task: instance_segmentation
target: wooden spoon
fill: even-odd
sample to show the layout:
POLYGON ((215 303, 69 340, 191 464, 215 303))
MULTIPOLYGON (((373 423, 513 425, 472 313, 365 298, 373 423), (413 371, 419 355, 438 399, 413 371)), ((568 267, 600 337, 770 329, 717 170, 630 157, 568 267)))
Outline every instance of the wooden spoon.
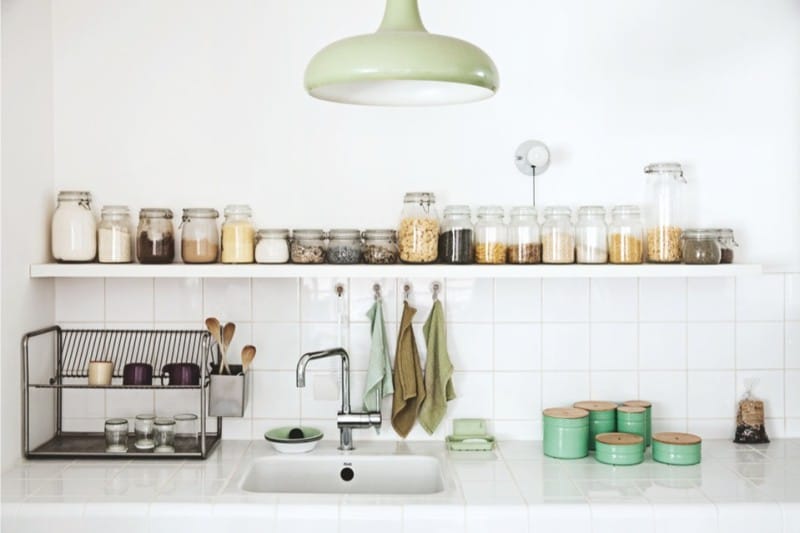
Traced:
POLYGON ((243 372, 247 373, 251 364, 255 357, 256 353, 256 348, 251 345, 245 345, 242 350, 241 358, 243 366, 243 372))
MULTIPOLYGON (((224 353, 224 348, 221 335, 222 333, 222 328, 220 323, 218 319, 214 317, 210 317, 205 320, 205 324, 214 339, 220 347, 220 354, 224 353)), ((218 371, 221 375, 223 367, 222 360, 221 358, 220 365, 218 371)))
POLYGON ((229 347, 233 337, 236 329, 236 325, 232 322, 227 322, 223 328, 222 334, 223 346, 224 346, 223 353, 223 364, 226 370, 226 373, 230 374, 230 368, 227 361, 227 351, 229 347))

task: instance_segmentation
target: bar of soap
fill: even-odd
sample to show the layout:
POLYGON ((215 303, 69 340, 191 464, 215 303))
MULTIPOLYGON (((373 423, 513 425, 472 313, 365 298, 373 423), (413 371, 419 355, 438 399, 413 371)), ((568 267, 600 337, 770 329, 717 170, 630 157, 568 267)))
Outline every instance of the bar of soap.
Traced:
POLYGON ((299 428, 293 428, 289 431, 288 438, 291 439, 301 439, 305 437, 304 432, 299 428))

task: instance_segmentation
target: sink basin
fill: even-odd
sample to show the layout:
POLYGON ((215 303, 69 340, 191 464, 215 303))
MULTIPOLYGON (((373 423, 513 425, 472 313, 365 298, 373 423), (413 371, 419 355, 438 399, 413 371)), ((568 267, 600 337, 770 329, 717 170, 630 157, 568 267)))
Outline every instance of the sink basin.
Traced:
POLYGON ((244 491, 263 493, 390 494, 432 494, 444 491, 443 475, 439 461, 434 457, 422 455, 336 455, 328 456, 279 457, 271 456, 256 459, 247 467, 239 487, 244 491))

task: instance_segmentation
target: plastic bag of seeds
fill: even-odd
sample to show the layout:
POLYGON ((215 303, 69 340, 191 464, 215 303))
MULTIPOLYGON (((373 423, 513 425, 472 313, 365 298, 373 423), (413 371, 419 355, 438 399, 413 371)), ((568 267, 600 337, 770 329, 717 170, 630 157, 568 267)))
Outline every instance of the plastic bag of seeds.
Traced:
POLYGON ((766 443, 770 442, 766 432, 765 424, 764 401, 755 398, 751 392, 756 383, 753 379, 745 382, 746 390, 738 405, 736 425, 736 430, 734 442, 751 444, 760 443, 766 443))

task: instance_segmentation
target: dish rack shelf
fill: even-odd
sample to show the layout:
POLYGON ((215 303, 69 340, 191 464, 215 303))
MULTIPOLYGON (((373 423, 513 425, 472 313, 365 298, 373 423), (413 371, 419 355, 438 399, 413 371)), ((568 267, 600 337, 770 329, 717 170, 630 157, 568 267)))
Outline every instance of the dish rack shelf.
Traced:
MULTIPOLYGON (((166 458, 188 458, 205 459, 223 438, 221 417, 216 417, 216 427, 213 432, 208 429, 207 405, 210 382, 209 370, 212 359, 212 340, 209 332, 202 330, 121 330, 63 329, 56 325, 24 334, 22 341, 23 406, 22 410, 23 450, 26 458, 166 458), (157 453, 137 450, 134 446, 133 432, 129 436, 129 449, 127 453, 110 453, 105 451, 105 440, 103 432, 64 431, 64 391, 73 389, 115 391, 130 390, 178 391, 182 394, 196 394, 198 398, 199 427, 198 438, 175 438, 175 453, 157 453), (153 369, 153 381, 160 380, 163 366, 170 363, 194 363, 201 367, 200 384, 191 386, 147 385, 121 385, 124 366, 133 362, 150 364, 153 369), (88 363, 94 360, 113 361, 112 385, 104 386, 88 385, 88 363)), ((101 430, 103 420, 97 420, 101 430)))

